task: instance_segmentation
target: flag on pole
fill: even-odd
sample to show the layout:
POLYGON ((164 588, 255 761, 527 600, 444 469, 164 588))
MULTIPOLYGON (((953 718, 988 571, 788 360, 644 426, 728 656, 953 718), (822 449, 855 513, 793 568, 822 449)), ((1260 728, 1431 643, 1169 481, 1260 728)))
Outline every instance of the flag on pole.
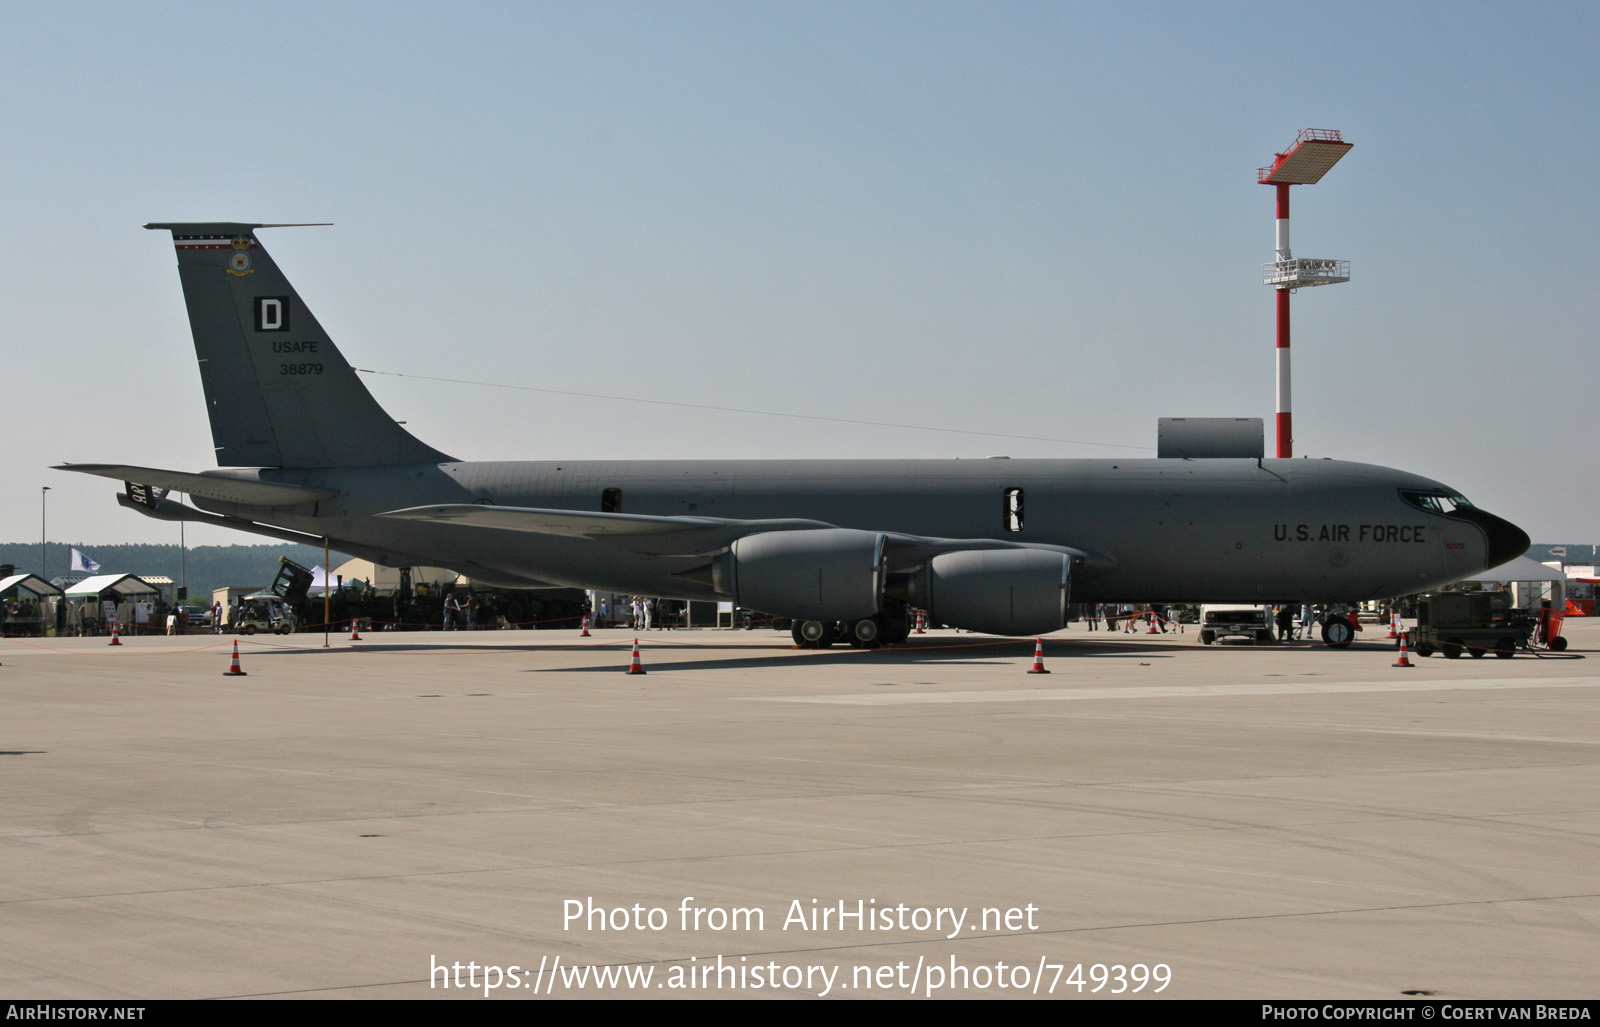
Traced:
POLYGON ((102 566, 75 548, 70 548, 71 558, 70 571, 91 574, 97 573, 102 566))

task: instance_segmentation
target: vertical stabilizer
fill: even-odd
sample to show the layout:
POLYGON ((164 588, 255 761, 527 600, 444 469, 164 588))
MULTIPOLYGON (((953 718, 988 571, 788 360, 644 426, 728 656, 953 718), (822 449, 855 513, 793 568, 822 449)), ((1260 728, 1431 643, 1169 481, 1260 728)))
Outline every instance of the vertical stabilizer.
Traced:
POLYGON ((420 441, 393 420, 378 404, 254 235, 263 225, 235 223, 151 223, 144 227, 172 232, 219 465, 312 468, 442 462, 451 458, 420 441))

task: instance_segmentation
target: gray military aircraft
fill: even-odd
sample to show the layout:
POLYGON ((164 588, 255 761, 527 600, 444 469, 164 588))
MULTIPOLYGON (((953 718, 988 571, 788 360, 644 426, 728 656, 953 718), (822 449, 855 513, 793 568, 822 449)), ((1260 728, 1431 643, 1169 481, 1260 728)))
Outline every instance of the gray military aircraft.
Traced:
MULTIPOLYGON (((172 232, 219 465, 198 473, 114 464, 64 464, 59 468, 125 480, 121 503, 153 517, 209 522, 294 541, 322 543, 389 565, 444 565, 484 582, 515 587, 573 587, 692 600, 724 600, 793 620, 796 643, 813 648, 842 639, 863 647, 905 640, 908 606, 924 609, 938 622, 986 633, 1032 636, 1064 627, 1071 603, 1128 601, 1347 602, 1418 592, 1509 560, 1529 547, 1528 535, 1436 481, 1383 467, 1328 460, 1261 459, 1259 430, 1254 449, 1179 447, 1155 459, 460 462, 416 438, 384 412, 259 242, 256 223, 164 223, 145 226, 172 232), (167 498, 168 490, 188 494, 197 510, 167 498)), ((1330 618, 1324 638, 1347 644, 1348 625, 1330 618)))

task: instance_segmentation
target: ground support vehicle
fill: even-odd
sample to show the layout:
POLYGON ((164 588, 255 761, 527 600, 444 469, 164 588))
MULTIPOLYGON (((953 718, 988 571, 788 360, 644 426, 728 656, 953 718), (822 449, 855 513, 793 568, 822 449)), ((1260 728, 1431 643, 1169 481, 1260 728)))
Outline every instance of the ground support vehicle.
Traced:
POLYGON ((258 633, 277 633, 287 635, 294 630, 296 619, 293 609, 280 597, 271 593, 258 593, 243 598, 232 623, 232 630, 238 634, 251 635, 258 633))
POLYGON ((1463 651, 1478 659, 1492 650, 1498 658, 1511 658, 1518 648, 1528 648, 1530 638, 1538 624, 1538 618, 1527 612, 1511 608, 1509 592, 1446 592, 1418 596, 1417 625, 1405 634, 1409 650, 1420 657, 1428 657, 1437 651, 1447 658, 1459 658, 1463 651))
POLYGON ((1566 613, 1557 612, 1546 606, 1539 613, 1533 639, 1535 644, 1544 646, 1555 652, 1563 652, 1567 647, 1567 640, 1561 633, 1566 613))
POLYGON ((1246 637, 1259 644, 1270 644, 1274 641, 1271 607, 1254 605, 1206 604, 1201 606, 1199 638, 1202 644, 1208 645, 1225 637, 1246 637))

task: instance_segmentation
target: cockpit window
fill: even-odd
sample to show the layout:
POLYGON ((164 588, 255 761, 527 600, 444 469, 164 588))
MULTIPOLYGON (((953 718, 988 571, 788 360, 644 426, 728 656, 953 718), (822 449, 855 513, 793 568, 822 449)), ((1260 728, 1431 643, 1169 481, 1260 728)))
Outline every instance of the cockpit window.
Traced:
POLYGON ((1472 509, 1473 505, 1465 497, 1455 493, 1401 490, 1401 497, 1409 504, 1426 512, 1452 516, 1465 509, 1472 509))

